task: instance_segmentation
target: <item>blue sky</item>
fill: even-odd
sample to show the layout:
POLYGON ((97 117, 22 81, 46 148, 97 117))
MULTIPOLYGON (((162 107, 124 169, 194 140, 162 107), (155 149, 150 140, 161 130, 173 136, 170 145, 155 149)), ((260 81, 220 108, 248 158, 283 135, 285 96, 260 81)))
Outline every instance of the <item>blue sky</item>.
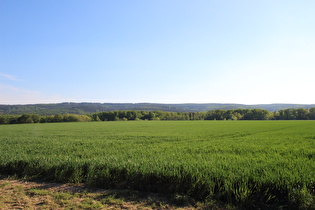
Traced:
POLYGON ((114 102, 191 103, 242 103, 246 104, 271 103, 298 103, 315 104, 314 90, 315 84, 315 0, 266 0, 262 1, 246 0, 198 0, 194 1, 182 0, 61 0, 0 0, 0 104, 21 104, 71 102, 114 102))

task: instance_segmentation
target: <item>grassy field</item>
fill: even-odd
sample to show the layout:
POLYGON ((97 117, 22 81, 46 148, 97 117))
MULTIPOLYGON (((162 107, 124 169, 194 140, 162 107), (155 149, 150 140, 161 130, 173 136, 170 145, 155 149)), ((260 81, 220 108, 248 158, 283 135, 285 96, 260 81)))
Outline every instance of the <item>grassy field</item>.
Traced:
POLYGON ((127 122, 104 122, 4 125, 0 126, 0 174, 24 176, 31 178, 39 178, 49 181, 79 183, 83 182, 95 187, 130 189, 185 196, 198 200, 212 199, 244 207, 311 208, 315 208, 315 121, 129 121, 127 122))

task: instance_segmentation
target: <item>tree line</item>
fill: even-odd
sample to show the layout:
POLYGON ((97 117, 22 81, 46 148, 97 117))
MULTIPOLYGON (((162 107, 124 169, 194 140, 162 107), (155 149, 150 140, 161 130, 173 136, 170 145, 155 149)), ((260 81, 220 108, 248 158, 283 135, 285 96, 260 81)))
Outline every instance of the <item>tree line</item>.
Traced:
POLYGON ((64 122, 87 122, 92 120, 90 116, 86 115, 67 114, 63 114, 51 115, 43 116, 36 114, 25 114, 21 115, 0 115, 0 124, 14 124, 35 123, 43 123, 64 122))
POLYGON ((308 109, 301 108, 295 109, 286 109, 273 112, 261 109, 242 109, 220 110, 213 110, 206 112, 176 112, 154 111, 115 111, 101 112, 88 115, 67 114, 47 115, 30 114, 16 115, 0 115, 0 124, 12 124, 35 123, 71 122, 105 121, 116 121, 139 120, 315 120, 315 107, 308 109))
POLYGON ((175 112, 153 111, 118 111, 102 112, 91 115, 93 120, 98 121, 107 121, 130 120, 315 120, 315 107, 308 109, 301 108, 295 109, 287 109, 271 112, 267 110, 259 109, 242 109, 220 110, 213 110, 206 112, 175 112))

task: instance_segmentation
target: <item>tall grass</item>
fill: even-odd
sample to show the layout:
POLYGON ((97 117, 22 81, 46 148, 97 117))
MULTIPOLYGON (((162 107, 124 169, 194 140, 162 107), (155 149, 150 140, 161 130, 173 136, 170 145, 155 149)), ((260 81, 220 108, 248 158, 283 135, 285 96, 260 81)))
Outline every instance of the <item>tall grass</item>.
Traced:
POLYGON ((164 193, 175 193, 190 196, 199 200, 216 199, 245 207, 273 207, 277 206, 303 208, 314 207, 315 155, 315 121, 309 121, 169 121, 165 122, 153 121, 142 121, 138 122, 105 122, 45 124, 5 125, 0 126, 0 174, 34 177, 61 182, 84 182, 90 185, 107 188, 126 188, 164 193))

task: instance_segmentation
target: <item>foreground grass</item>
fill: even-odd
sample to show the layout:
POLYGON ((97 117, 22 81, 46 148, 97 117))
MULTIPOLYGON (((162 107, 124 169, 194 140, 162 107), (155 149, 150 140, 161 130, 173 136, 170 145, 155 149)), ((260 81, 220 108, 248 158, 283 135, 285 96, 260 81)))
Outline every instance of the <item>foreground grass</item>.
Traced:
POLYGON ((150 193, 142 193, 137 191, 125 190, 107 190, 95 188, 91 188, 81 184, 64 184, 41 182, 30 182, 9 178, 11 179, 0 179, 0 210, 15 209, 128 209, 132 210, 137 209, 147 210, 154 209, 176 209, 181 210, 216 209, 233 209, 226 206, 213 203, 194 203, 190 199, 179 197, 167 197, 150 193))
POLYGON ((45 124, 25 125, 6 125, 0 126, 0 174, 16 175, 45 179, 49 181, 80 183, 84 182, 91 186, 107 188, 129 189, 167 194, 176 194, 180 197, 188 196, 196 200, 215 200, 232 204, 245 208, 314 208, 315 158, 315 121, 189 121, 143 122, 116 122, 45 124))

